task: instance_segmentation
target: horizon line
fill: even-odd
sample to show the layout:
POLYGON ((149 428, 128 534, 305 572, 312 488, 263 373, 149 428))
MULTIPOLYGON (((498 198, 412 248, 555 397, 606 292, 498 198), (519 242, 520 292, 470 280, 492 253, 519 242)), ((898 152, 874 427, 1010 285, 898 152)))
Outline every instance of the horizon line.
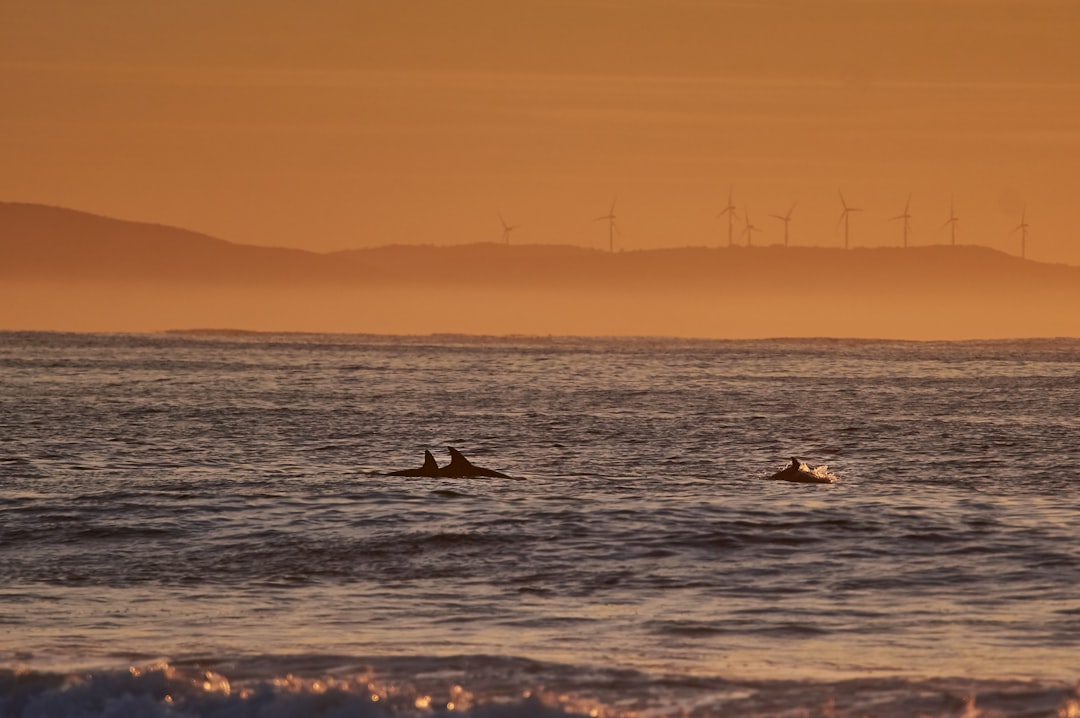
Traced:
POLYGON ((983 337, 956 339, 931 338, 927 339, 814 335, 802 336, 792 335, 756 337, 722 337, 632 334, 539 334, 517 333, 497 334, 458 332, 402 333, 361 332, 326 332, 295 330, 267 330, 231 328, 196 327, 135 331, 82 331, 39 329, 0 329, 0 334, 42 334, 108 336, 190 336, 211 338, 240 336, 367 337, 393 339, 440 339, 511 340, 535 340, 546 341, 579 340, 630 341, 640 340, 677 342, 681 343, 702 342, 716 343, 725 342, 833 342, 919 344, 967 343, 1040 342, 1080 342, 1080 336, 1035 336, 983 337))

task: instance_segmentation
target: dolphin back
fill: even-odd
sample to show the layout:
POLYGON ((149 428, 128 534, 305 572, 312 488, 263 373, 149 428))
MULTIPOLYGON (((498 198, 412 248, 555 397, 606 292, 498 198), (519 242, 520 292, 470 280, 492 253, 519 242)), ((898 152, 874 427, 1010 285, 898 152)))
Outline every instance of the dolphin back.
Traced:
POLYGON ((391 472, 388 476, 419 477, 428 477, 433 478, 439 476, 440 469, 435 459, 429 450, 425 450, 424 465, 418 469, 408 469, 391 472))
MULTIPOLYGON (((821 472, 804 467, 802 463, 796 457, 791 457, 791 464, 769 477, 772 480, 785 481, 797 483, 818 484, 829 484, 834 483, 835 478, 826 471, 821 472)), ((820 470, 826 467, 819 467, 820 470)))
POLYGON ((440 470, 440 476, 458 478, 475 478, 479 477, 496 478, 513 478, 508 475, 491 469, 474 465, 459 451, 453 447, 447 447, 451 457, 451 462, 440 470))

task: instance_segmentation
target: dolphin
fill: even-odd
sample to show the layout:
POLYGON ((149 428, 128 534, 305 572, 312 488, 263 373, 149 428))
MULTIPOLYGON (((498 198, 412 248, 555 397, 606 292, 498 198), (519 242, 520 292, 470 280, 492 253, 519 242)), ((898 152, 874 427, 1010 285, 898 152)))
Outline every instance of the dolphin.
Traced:
POLYGON ((503 473, 490 469, 473 465, 463 454, 453 447, 447 447, 451 457, 451 461, 448 465, 438 469, 438 476, 453 478, 471 478, 484 477, 509 479, 513 477, 503 473))
POLYGON ((769 480, 780 480, 799 483, 830 484, 836 481, 834 477, 826 472, 819 474, 807 468, 804 468, 801 462, 797 458, 791 457, 791 464, 782 470, 772 475, 769 480))
POLYGON ((430 477, 432 478, 440 476, 440 468, 430 451, 425 450, 424 455, 424 463, 422 467, 418 469, 409 469, 396 471, 389 474, 391 476, 418 477, 430 477))

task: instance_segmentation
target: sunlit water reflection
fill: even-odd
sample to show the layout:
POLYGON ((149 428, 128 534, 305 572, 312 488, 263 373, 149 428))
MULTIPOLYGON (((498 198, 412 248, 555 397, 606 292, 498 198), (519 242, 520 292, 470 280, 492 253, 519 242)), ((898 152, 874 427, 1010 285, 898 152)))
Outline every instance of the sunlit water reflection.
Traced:
MULTIPOLYGON (((221 662, 243 656, 342 657, 401 657, 421 664, 459 655, 502 657, 504 673, 524 670, 513 659, 543 662, 507 683, 513 690, 570 680, 554 666, 623 670, 695 680, 810 680, 829 685, 855 678, 1073 681, 1080 676, 1080 500, 1080 341, 931 344, 823 341, 723 342, 283 336, 103 336, 0 333, 0 665, 60 670, 195 657, 221 662), (427 447, 445 464, 447 444, 522 480, 402 479, 387 472, 419 465, 427 447), (841 479, 832 486, 764 481, 794 456, 829 467, 841 479)), ((674 709, 659 687, 636 680, 641 700, 674 709)))

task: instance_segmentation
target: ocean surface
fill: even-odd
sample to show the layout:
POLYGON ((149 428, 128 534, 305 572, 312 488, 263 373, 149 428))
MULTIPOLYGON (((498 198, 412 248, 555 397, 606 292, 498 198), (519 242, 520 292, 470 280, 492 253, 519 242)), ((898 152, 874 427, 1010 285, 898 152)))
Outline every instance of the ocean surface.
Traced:
POLYGON ((1080 716, 1080 340, 932 343, 826 340, 718 341, 239 334, 101 335, 0 332, 0 717, 68 716, 557 716, 1080 716), (421 465, 425 448, 446 464, 448 446, 515 479, 401 478, 388 473, 421 465), (766 480, 794 457, 830 469, 836 484, 808 485, 766 480))

